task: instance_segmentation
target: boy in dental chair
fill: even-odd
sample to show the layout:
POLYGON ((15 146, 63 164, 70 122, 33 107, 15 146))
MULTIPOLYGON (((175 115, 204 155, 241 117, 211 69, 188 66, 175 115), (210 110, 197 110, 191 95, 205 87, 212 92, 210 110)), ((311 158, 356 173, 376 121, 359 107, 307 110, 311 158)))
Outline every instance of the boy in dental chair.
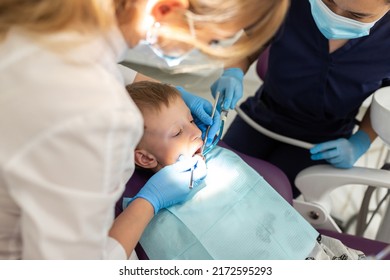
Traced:
MULTIPOLYGON (((366 257, 362 252, 347 247, 338 240, 326 236, 322 236, 254 170, 232 151, 218 146, 205 155, 205 162, 200 159, 198 168, 208 168, 207 177, 194 183, 193 190, 185 203, 172 206, 157 213, 146 229, 140 241, 141 246, 150 259, 283 259, 361 259, 366 257)), ((181 98, 180 94, 175 88, 165 84, 150 82, 140 82, 127 86, 127 90, 144 117, 144 134, 135 151, 135 162, 138 167, 157 172, 165 166, 180 160, 180 156, 199 156, 203 143, 200 131, 194 122, 190 111, 181 98)), ((123 203, 124 209, 132 198, 124 198, 123 203)))

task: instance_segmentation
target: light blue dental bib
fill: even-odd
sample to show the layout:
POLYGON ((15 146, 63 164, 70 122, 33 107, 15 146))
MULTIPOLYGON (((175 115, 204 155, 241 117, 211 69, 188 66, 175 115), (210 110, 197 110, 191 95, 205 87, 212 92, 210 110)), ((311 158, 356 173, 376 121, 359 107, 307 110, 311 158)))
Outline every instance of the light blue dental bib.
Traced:
POLYGON ((158 213, 149 224, 141 238, 140 243, 150 259, 215 259, 219 260, 236 259, 305 259, 314 247, 319 233, 295 211, 291 205, 287 202, 254 170, 243 161, 239 156, 228 150, 221 147, 217 147, 207 155, 208 176, 194 190, 200 189, 191 199, 182 204, 173 206, 158 213))

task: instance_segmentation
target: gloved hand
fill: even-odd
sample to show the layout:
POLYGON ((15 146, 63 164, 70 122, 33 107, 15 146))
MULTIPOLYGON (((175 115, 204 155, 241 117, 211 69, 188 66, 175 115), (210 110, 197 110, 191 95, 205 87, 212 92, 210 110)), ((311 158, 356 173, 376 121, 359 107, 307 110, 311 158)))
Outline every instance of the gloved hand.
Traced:
POLYGON ((134 198, 124 198, 123 204, 125 209, 131 201, 137 198, 143 198, 150 202, 154 208, 155 215, 160 209, 185 201, 188 195, 193 190, 189 188, 191 175, 191 168, 194 168, 193 180, 196 181, 200 180, 206 176, 207 170, 205 162, 201 157, 196 155, 196 156, 188 158, 188 157, 181 156, 177 162, 171 165, 165 167, 152 176, 134 198))
POLYGON ((197 126, 201 129, 202 133, 202 139, 204 139, 207 126, 211 125, 208 136, 208 139, 205 139, 206 145, 210 145, 216 134, 219 130, 221 123, 220 114, 216 109, 213 119, 211 117, 213 107, 211 103, 205 99, 198 96, 192 94, 186 91, 182 87, 178 86, 177 89, 181 92, 183 100, 190 109, 195 122, 197 126))
POLYGON ((243 94, 243 79, 244 75, 243 71, 239 68, 230 68, 225 70, 219 79, 212 84, 211 88, 212 94, 215 99, 216 93, 220 91, 220 101, 218 105, 218 110, 221 111, 221 105, 224 110, 234 109, 238 101, 242 98, 243 94))
POLYGON ((361 130, 359 130, 348 139, 342 138, 335 140, 322 143, 316 145, 310 149, 311 155, 311 160, 325 160, 334 166, 338 168, 351 168, 354 164, 370 147, 371 141, 367 133, 361 130))

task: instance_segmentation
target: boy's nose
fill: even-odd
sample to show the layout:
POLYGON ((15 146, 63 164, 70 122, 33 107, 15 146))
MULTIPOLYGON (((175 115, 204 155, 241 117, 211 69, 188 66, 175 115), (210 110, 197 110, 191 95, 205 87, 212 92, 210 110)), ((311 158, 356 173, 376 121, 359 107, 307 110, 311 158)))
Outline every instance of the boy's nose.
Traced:
POLYGON ((192 135, 192 140, 195 141, 199 138, 201 138, 202 135, 201 132, 197 132, 192 135))
POLYGON ((201 130, 199 128, 195 127, 191 130, 191 137, 192 141, 194 141, 198 139, 199 138, 201 138, 202 134, 201 130))

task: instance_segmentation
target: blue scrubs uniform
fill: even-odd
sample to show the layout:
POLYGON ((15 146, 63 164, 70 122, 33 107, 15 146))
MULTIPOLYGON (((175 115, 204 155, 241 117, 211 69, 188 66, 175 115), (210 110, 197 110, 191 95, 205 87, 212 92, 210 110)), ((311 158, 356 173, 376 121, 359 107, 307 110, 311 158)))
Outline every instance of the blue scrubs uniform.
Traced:
MULTIPOLYGON (((314 144, 343 137, 349 138, 357 122, 355 118, 363 101, 379 88, 390 85, 390 12, 372 27, 369 36, 349 40, 345 45, 329 54, 329 42, 318 29, 311 14, 309 1, 299 0, 292 0, 288 14, 283 25, 272 42, 269 57, 269 65, 264 82, 254 96, 248 98, 241 106, 248 116, 264 127, 277 133, 314 144)), ((308 150, 290 146, 271 139, 255 131, 237 116, 225 136, 224 141, 237 150, 272 162, 286 173, 292 184, 297 173, 306 167, 324 162, 312 161, 308 150)), ((299 192, 294 186, 294 196, 298 196, 299 192)))

